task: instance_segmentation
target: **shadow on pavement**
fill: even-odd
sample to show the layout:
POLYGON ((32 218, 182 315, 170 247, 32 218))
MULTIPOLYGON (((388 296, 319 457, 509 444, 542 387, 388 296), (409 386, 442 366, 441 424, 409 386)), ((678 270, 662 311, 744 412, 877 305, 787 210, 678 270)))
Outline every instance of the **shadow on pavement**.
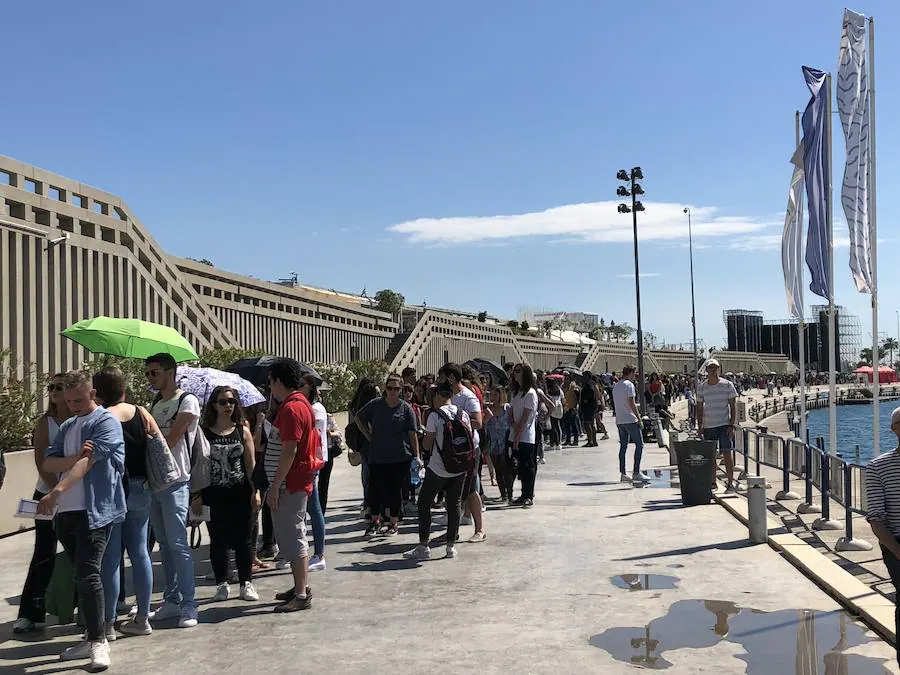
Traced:
POLYGON ((619 561, 634 561, 682 555, 688 555, 699 552, 709 550, 736 550, 751 547, 757 545, 746 539, 741 539, 728 542, 681 548, 657 553, 634 556, 616 559, 619 561))

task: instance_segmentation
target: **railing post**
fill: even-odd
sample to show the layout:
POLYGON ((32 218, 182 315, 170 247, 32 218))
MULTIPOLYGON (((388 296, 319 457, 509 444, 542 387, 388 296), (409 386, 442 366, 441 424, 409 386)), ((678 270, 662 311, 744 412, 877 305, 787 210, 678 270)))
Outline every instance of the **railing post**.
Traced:
POLYGON ((749 429, 745 428, 741 430, 743 438, 743 453, 744 464, 742 473, 738 477, 737 481, 745 480, 748 473, 748 458, 749 446, 748 448, 749 440, 749 429))
POLYGON ((755 459, 756 465, 755 472, 756 476, 760 476, 760 438, 759 434, 756 435, 755 452, 755 459))
POLYGON ((790 455, 788 442, 784 438, 780 439, 782 451, 782 473, 783 483, 782 490, 777 493, 775 497, 776 501, 786 501, 799 500, 800 496, 791 490, 790 481, 790 455))
MULTIPOLYGON (((873 545, 867 541, 862 539, 855 539, 853 535, 853 515, 852 506, 853 502, 852 485, 852 467, 845 462, 842 467, 844 483, 845 534, 845 536, 838 539, 835 546, 835 551, 869 551, 873 549, 873 545)), ((859 446, 856 446, 858 454, 859 446)))
MULTIPOLYGON (((821 513, 821 507, 817 505, 813 504, 812 467, 812 458, 814 450, 811 445, 807 442, 804 447, 805 463, 804 471, 805 487, 805 497, 804 502, 798 506, 797 512, 800 514, 816 514, 821 513)), ((807 439, 808 437, 808 428, 807 430, 807 439)))
POLYGON ((822 506, 821 517, 815 520, 812 525, 812 530, 837 530, 842 529, 841 522, 830 519, 830 502, 831 498, 830 481, 830 462, 835 459, 826 452, 822 452, 821 475, 820 484, 821 502, 822 506))

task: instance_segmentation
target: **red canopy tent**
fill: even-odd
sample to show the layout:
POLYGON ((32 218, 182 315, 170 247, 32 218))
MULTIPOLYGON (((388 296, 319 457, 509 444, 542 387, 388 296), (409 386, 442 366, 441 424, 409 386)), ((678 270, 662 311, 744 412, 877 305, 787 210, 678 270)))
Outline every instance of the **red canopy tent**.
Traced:
MULTIPOLYGON (((879 376, 879 383, 884 384, 898 383, 898 377, 895 370, 887 366, 879 366, 878 370, 879 376)), ((853 371, 856 374, 862 374, 866 376, 869 382, 873 382, 873 368, 870 366, 862 366, 853 371)))

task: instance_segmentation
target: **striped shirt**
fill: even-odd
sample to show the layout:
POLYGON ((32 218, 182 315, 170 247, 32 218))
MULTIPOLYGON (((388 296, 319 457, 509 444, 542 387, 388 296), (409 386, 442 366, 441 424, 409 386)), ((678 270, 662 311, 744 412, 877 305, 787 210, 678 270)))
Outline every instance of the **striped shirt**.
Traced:
POLYGON ((700 384, 697 396, 698 403, 702 404, 702 422, 704 428, 712 428, 732 425, 729 402, 737 398, 737 393, 735 387, 730 381, 720 378, 716 384, 711 384, 707 381, 700 384))
POLYGON ((880 522, 885 524, 894 536, 900 537, 900 451, 892 451, 880 455, 869 462, 866 467, 865 483, 867 507, 867 520, 880 522))

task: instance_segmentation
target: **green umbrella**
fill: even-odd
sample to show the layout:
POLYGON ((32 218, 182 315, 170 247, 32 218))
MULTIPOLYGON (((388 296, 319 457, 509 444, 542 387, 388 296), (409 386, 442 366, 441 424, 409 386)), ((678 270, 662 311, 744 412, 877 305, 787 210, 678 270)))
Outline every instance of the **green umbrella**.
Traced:
POLYGON ((135 319, 123 319, 100 316, 95 318, 81 321, 64 330, 62 334, 92 352, 131 358, 145 358, 160 353, 168 353, 178 362, 198 360, 198 356, 188 341, 172 328, 158 324, 135 319))

